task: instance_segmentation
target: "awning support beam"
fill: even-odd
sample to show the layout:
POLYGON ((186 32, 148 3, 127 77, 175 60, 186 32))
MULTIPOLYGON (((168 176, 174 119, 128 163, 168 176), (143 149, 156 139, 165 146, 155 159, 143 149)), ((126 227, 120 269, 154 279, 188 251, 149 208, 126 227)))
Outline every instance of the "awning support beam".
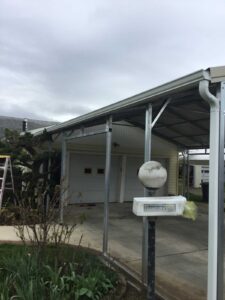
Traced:
POLYGON ((163 105, 155 118, 152 122, 152 125, 151 123, 152 128, 153 128, 160 117, 168 105, 171 101, 171 98, 168 98, 163 105))
POLYGON ((82 134, 82 132, 76 135, 75 135, 68 137, 64 138, 68 141, 70 141, 76 139, 87 137, 93 136, 101 134, 103 134, 107 133, 107 129, 103 129, 101 130, 97 130, 92 132, 86 133, 83 132, 82 134))

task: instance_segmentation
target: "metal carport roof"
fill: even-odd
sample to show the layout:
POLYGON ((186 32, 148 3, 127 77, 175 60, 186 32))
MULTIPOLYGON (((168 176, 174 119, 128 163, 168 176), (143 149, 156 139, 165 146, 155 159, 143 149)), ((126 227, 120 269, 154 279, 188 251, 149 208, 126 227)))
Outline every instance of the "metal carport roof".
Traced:
POLYGON ((145 121, 143 117, 147 103, 151 103, 153 108, 153 119, 158 113, 164 102, 169 98, 171 99, 169 104, 153 128, 153 133, 178 145, 180 149, 209 148, 209 106, 201 97, 198 89, 200 81, 206 79, 210 82, 210 92, 216 94, 216 83, 225 79, 225 67, 215 67, 205 70, 201 70, 165 84, 115 103, 89 113, 54 126, 48 127, 46 131, 52 134, 86 126, 90 126, 103 123, 109 115, 112 115, 114 122, 122 120, 125 120, 139 127, 145 128, 145 121))

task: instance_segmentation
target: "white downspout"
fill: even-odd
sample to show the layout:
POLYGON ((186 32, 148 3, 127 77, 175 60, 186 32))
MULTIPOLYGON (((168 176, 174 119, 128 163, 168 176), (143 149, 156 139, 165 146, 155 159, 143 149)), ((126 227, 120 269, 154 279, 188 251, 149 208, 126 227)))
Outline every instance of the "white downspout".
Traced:
POLYGON ((217 299, 217 264, 218 256, 217 258, 218 240, 218 203, 219 191, 218 192, 219 184, 218 186, 219 179, 218 177, 219 173, 219 101, 214 95, 210 93, 209 88, 209 80, 202 80, 199 85, 199 92, 202 98, 209 103, 210 107, 210 144, 209 181, 209 210, 208 231, 208 283, 207 298, 208 300, 217 299))

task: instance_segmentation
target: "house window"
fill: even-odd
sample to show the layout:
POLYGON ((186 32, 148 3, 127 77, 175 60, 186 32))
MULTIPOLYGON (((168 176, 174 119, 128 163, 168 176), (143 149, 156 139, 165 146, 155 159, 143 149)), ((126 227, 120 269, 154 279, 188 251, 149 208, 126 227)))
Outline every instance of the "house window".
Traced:
POLYGON ((92 169, 90 168, 85 168, 84 171, 85 174, 92 174, 92 169))
POLYGON ((97 170, 97 174, 104 174, 104 168, 98 168, 97 170))

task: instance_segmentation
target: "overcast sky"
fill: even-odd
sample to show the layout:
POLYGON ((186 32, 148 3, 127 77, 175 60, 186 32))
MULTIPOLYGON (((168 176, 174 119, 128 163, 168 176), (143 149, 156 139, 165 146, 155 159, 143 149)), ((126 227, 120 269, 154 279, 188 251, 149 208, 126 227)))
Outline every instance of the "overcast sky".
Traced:
POLYGON ((225 65, 225 0, 213 0, 90 0, 0 0, 0 115, 37 118, 63 121, 77 116, 125 98, 176 78, 209 66, 225 65))

